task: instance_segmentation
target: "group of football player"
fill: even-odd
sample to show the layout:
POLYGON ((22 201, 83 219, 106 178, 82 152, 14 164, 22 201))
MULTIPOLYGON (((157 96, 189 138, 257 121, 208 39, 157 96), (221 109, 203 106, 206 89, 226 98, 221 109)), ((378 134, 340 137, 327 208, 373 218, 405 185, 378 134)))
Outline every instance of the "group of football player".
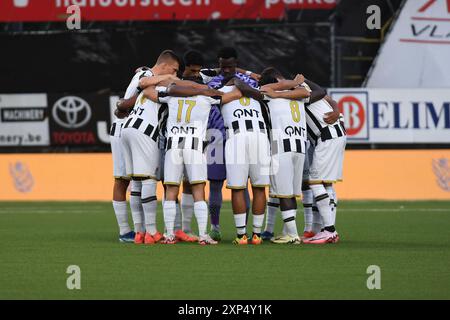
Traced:
POLYGON ((300 74, 293 79, 286 79, 276 68, 268 67, 259 74, 238 68, 238 54, 234 48, 226 47, 218 51, 218 68, 205 68, 202 53, 193 50, 186 53, 182 60, 171 50, 163 50, 153 67, 141 67, 136 70, 123 98, 117 102, 116 117, 110 130, 115 182, 113 193, 113 205, 119 228, 119 241, 140 244, 195 242, 204 245, 218 243, 222 238, 219 220, 222 203, 223 181, 231 191, 232 208, 237 234, 233 244, 261 244, 265 239, 278 244, 312 244, 335 243, 340 239, 335 227, 337 201, 334 183, 342 179, 343 158, 346 144, 346 133, 338 107, 320 86, 300 74), (164 194, 162 201, 165 231, 161 233, 157 228, 157 181, 163 182, 164 194), (304 232, 299 236, 296 222, 297 208, 297 197, 302 197, 304 212, 304 232), (274 226, 278 209, 284 223, 282 235, 274 236, 274 226), (130 184, 130 204, 134 229, 129 228, 126 195, 130 184), (193 234, 191 224, 194 214, 198 225, 198 236, 193 234), (248 237, 247 230, 250 210, 252 214, 252 235, 248 237), (208 184, 209 190, 208 204, 206 201, 205 189, 208 184), (251 198, 248 189, 249 178, 251 187, 251 198), (182 194, 179 202, 179 193, 182 184, 182 194), (269 186, 269 198, 265 195, 269 186), (208 233, 208 218, 211 227, 208 233), (266 208, 266 221, 263 229, 266 208))

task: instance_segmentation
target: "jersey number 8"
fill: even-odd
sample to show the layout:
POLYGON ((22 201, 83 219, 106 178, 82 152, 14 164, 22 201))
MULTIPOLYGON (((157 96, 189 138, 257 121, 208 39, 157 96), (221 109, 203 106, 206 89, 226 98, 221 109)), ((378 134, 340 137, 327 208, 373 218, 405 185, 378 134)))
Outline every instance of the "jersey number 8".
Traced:
POLYGON ((299 103, 296 101, 291 101, 290 104, 291 112, 293 121, 295 122, 299 122, 300 120, 300 114, 299 103))

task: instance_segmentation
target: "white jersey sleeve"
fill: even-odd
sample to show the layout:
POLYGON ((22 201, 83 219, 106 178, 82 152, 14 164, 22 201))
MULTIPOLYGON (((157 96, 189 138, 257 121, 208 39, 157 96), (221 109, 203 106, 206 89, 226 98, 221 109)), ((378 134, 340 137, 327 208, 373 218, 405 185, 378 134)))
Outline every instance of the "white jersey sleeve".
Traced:
POLYGON ((124 98, 128 99, 136 95, 140 92, 139 86, 139 82, 141 78, 145 77, 149 77, 153 76, 153 73, 149 70, 144 70, 146 71, 141 71, 136 73, 133 77, 130 83, 127 88, 124 98))

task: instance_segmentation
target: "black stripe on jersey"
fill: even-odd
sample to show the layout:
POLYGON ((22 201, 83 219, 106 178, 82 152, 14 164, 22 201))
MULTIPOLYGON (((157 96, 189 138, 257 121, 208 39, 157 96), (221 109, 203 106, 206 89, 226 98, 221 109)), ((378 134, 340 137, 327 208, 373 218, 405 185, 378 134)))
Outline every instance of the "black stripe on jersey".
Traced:
POLYGON ((303 150, 302 145, 302 141, 299 139, 295 139, 296 148, 296 152, 299 153, 304 153, 303 150))
POLYGON ((236 134, 240 132, 239 126, 239 122, 238 121, 234 121, 232 122, 233 132, 236 134))
POLYGON ((213 69, 201 69, 200 73, 204 74, 206 76, 213 77, 218 75, 217 71, 213 69))
POLYGON ((270 202, 268 202, 267 205, 273 207, 277 207, 277 209, 280 205, 281 204, 270 202))
POLYGON ((270 140, 272 126, 270 118, 270 110, 268 104, 264 102, 259 102, 260 104, 262 114, 264 121, 265 126, 267 131, 267 138, 270 140))
POLYGON ((343 122, 341 121, 339 121, 339 123, 343 132, 344 132, 344 135, 347 135, 347 133, 343 122))
POLYGON ((250 132, 254 131, 253 130, 253 125, 252 120, 245 120, 246 130, 250 132))
POLYGON ((343 135, 343 134, 341 130, 339 125, 337 124, 335 125, 334 126, 334 127, 336 130, 338 137, 344 136, 343 135))
POLYGON ((329 197, 329 195, 327 194, 324 194, 320 195, 316 197, 315 196, 315 201, 318 202, 325 199, 329 197))
POLYGON ((199 139, 196 137, 195 136, 192 140, 192 142, 191 149, 193 150, 197 150, 199 142, 199 139))
POLYGON ((137 118, 132 127, 136 129, 140 129, 139 128, 143 121, 143 119, 139 118, 137 118))
POLYGON ((329 140, 333 138, 329 127, 324 127, 321 131, 321 140, 324 141, 329 140))
POLYGON ((113 123, 110 130, 110 136, 114 136, 115 135, 116 127, 116 123, 113 123))
POLYGON ((159 132, 158 127, 157 127, 153 134, 151 138, 152 138, 156 143, 159 135, 159 132))
POLYGON ((260 132, 264 133, 265 131, 265 126, 264 122, 260 121, 259 120, 259 124, 260 132))
POLYGON ((180 149, 184 149, 185 147, 185 141, 186 141, 185 137, 179 137, 178 140, 178 148, 180 149))
POLYGON ((150 136, 154 129, 154 126, 150 124, 149 124, 145 130, 144 133, 145 135, 150 136))
POLYGON ((209 144, 209 142, 207 141, 203 141, 203 145, 202 152, 205 152, 206 149, 209 144))
POLYGON ((130 118, 130 120, 129 118, 125 124, 124 128, 127 128, 132 120, 132 118, 130 118))
POLYGON ((169 137, 167 140, 167 148, 165 149, 169 150, 172 149, 172 137, 169 137))
POLYGON ((307 114, 311 119, 316 126, 319 130, 322 130, 322 127, 319 121, 314 115, 308 108, 305 108, 305 110, 307 114))
POLYGON ((283 139, 283 142, 284 152, 291 152, 291 150, 290 139, 283 139))
POLYGON ((307 126, 307 132, 308 134, 315 143, 317 143, 318 138, 317 136, 309 126, 307 126))

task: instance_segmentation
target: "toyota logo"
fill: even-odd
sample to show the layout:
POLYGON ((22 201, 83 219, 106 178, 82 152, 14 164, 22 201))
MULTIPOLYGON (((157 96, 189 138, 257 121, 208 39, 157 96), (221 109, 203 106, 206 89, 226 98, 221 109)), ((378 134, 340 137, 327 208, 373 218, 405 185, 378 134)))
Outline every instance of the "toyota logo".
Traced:
POLYGON ((73 96, 68 96, 60 99, 56 101, 53 107, 52 114, 55 121, 57 123, 61 126, 66 128, 73 129, 78 128, 83 126, 90 120, 92 112, 90 107, 86 101, 81 98, 73 96))

